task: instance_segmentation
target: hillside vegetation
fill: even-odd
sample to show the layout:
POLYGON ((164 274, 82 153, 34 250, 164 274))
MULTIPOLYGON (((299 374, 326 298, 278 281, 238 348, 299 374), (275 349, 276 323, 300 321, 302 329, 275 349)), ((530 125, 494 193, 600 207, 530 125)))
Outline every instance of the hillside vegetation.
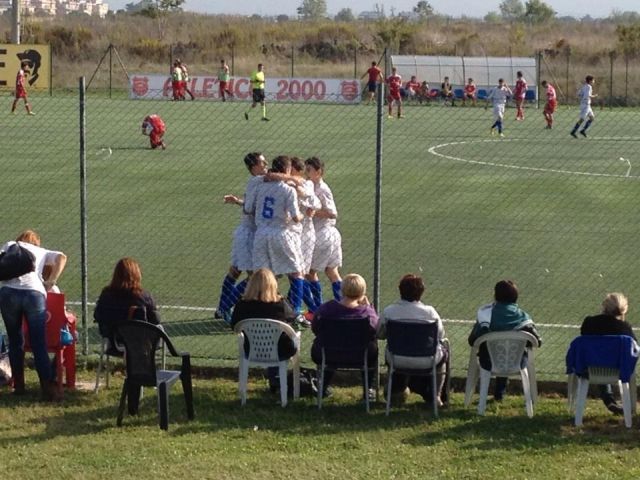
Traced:
MULTIPOLYGON (((104 19, 78 15, 59 17, 23 17, 23 43, 51 43, 54 57, 53 67, 54 87, 73 87, 79 75, 92 75, 110 43, 115 45, 126 68, 132 72, 167 72, 171 55, 181 57, 198 74, 215 73, 220 57, 228 60, 237 75, 246 74, 259 61, 267 63, 269 74, 310 76, 349 77, 362 74, 371 60, 379 58, 386 47, 393 53, 426 55, 507 56, 533 56, 538 51, 544 52, 545 62, 543 68, 574 83, 584 76, 587 69, 608 80, 612 58, 616 76, 623 76, 616 84, 638 84, 634 62, 629 62, 635 55, 637 39, 624 37, 615 19, 595 20, 556 19, 546 23, 529 25, 521 22, 489 22, 471 19, 433 18, 419 22, 393 17, 371 22, 357 21, 352 22, 287 20, 281 21, 251 17, 218 16, 179 12, 151 17, 138 14, 119 12, 104 19)), ((10 37, 10 17, 5 15, 0 18, 0 31, 7 41, 10 37)), ((114 79, 115 85, 124 86, 126 78, 116 72, 114 79)), ((105 73, 100 71, 95 83, 105 82, 105 73)), ((633 34, 640 28, 632 25, 633 34)))

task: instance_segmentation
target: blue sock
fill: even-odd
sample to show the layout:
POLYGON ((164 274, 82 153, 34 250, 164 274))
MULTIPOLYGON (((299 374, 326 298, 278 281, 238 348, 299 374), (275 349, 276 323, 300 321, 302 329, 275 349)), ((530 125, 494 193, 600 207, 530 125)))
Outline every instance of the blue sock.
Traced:
POLYGON ((334 298, 335 300, 339 301, 342 299, 341 290, 342 280, 338 281, 332 282, 332 287, 334 298))
POLYGON ((231 302, 232 300, 231 308, 235 306, 239 299, 241 298, 245 291, 248 281, 248 279, 244 279, 244 280, 238 283, 233 290, 233 292, 231 296, 230 295, 231 302))
POLYGON ((496 122, 497 128, 499 133, 502 133, 502 122, 503 121, 499 120, 497 121, 496 122))
POLYGON ((304 280, 301 278, 290 278, 290 289, 289 298, 290 296, 292 306, 296 315, 302 314, 302 309, 304 286, 304 280))
POLYGON ((307 280, 303 280, 303 298, 304 302, 307 306, 309 312, 314 312, 316 308, 316 303, 312 291, 310 282, 307 280))
POLYGON ((592 121, 590 118, 585 124, 584 129, 583 127, 582 132, 585 132, 588 128, 591 125, 592 121))
POLYGON ((219 304, 217 310, 224 316, 224 312, 229 312, 235 303, 232 299, 235 291, 235 285, 236 279, 230 276, 231 275, 226 275, 223 282, 221 291, 219 304))
POLYGON ((495 121, 491 127, 491 129, 495 128, 497 126, 498 122, 496 120, 496 123, 495 121))
POLYGON ((315 305, 315 309, 314 310, 318 308, 323 302, 322 287, 320 281, 309 281, 309 285, 312 293, 315 305))
POLYGON ((576 123, 571 133, 576 133, 580 125, 580 123, 576 123))

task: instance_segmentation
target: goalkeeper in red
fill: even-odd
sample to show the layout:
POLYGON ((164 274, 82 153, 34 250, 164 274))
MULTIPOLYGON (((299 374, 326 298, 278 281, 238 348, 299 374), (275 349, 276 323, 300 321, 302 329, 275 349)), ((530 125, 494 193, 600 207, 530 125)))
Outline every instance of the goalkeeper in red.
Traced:
POLYGON ((144 117, 142 125, 142 134, 148 136, 149 136, 151 149, 155 149, 161 146, 162 150, 166 149, 166 145, 163 140, 163 136, 166 130, 165 124, 161 117, 155 114, 144 117))

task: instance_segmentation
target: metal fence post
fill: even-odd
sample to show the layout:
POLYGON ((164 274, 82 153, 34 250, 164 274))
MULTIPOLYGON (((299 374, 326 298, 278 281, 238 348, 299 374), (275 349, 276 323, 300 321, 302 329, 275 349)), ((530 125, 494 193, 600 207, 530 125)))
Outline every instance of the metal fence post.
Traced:
MULTIPOLYGON (((377 93, 376 106, 377 112, 376 135, 376 176, 375 195, 374 248, 373 299, 373 304, 377 312, 380 311, 380 280, 381 274, 380 270, 381 254, 381 207, 382 173, 383 143, 384 99, 384 82, 380 84, 377 93)), ((387 52, 385 49, 385 65, 387 65, 387 52)))
POLYGON ((80 180, 80 220, 81 242, 81 274, 82 296, 81 300, 82 330, 83 335, 82 344, 82 351, 83 355, 87 356, 89 343, 88 332, 88 270, 87 247, 87 192, 86 143, 86 100, 85 77, 79 77, 79 138, 80 180))

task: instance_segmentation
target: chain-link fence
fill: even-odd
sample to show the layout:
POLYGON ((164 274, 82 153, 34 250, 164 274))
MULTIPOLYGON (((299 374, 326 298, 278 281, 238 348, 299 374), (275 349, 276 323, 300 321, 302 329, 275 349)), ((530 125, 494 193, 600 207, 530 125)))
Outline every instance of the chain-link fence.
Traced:
MULTIPOLYGON (((493 120, 491 108, 448 106, 437 100, 404 104, 403 118, 387 117, 387 105, 275 101, 276 92, 267 91, 266 114, 270 121, 261 121, 261 107, 250 108, 250 98, 227 101, 135 101, 90 95, 86 100, 87 234, 88 301, 93 302, 108 282, 117 259, 133 255, 143 266, 143 286, 155 296, 166 329, 177 345, 205 364, 235 364, 238 346, 227 325, 213 316, 229 266, 233 232, 242 215, 239 206, 223 203, 223 194, 243 195, 250 175, 242 160, 248 152, 261 151, 269 160, 278 155, 321 158, 326 164, 325 181, 330 185, 336 204, 344 258, 342 273, 359 272, 372 286, 379 281, 379 310, 398 298, 397 284, 403 273, 421 273, 429 286, 423 300, 435 306, 445 320, 446 333, 452 343, 455 374, 463 375, 468 354, 467 337, 479 306, 491 300, 494 284, 501 278, 515 279, 521 290, 519 304, 533 316, 544 338, 536 366, 543 377, 558 378, 564 373, 564 354, 583 317, 598 312, 600 302, 607 291, 623 291, 630 297, 632 322, 638 293, 635 241, 640 229, 635 207, 640 195, 636 155, 640 132, 637 110, 626 108, 595 108, 596 118, 583 139, 568 135, 579 116, 576 105, 559 107, 552 129, 546 129, 541 110, 528 103, 524 121, 515 122, 515 110, 508 105, 503 137, 489 135, 493 120), (160 115, 167 125, 166 150, 152 150, 140 129, 143 117, 153 113, 160 115), (374 279, 376 166, 380 165, 381 212, 379 277, 374 279)), ((80 213, 81 179, 77 96, 32 97, 35 116, 6 114, 0 134, 3 170, 2 190, 4 238, 14 238, 21 229, 33 228, 41 234, 44 247, 65 251, 70 259, 60 282, 72 309, 81 310, 82 291, 80 213)), ((82 334, 90 354, 96 351, 99 339, 90 304, 82 334)), ((325 299, 333 297, 328 279, 320 272, 325 299)), ((303 349, 307 353, 313 337, 310 331, 303 334, 303 349)), ((286 294, 288 281, 280 279, 280 290, 286 294)), ((596 72, 595 92, 600 89, 600 72, 596 72)))

